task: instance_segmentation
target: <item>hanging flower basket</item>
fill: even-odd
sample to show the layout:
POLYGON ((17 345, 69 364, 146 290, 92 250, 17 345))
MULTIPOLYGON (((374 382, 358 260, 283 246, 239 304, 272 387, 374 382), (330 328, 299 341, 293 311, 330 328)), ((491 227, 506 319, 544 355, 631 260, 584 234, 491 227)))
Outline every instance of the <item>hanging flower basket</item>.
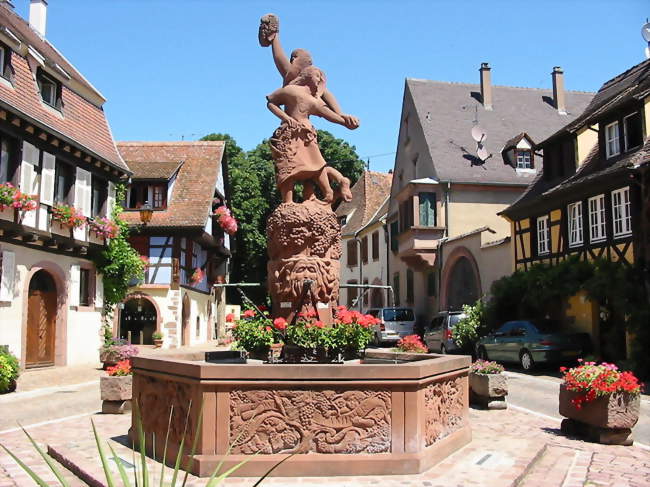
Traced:
POLYGON ((60 205, 55 205, 52 209, 52 221, 71 228, 79 228, 83 226, 87 223, 87 219, 76 209, 71 206, 62 204, 60 205))
POLYGON ((229 208, 226 205, 218 207, 214 212, 214 215, 218 217, 219 224, 224 231, 230 235, 234 235, 238 229, 238 225, 237 220, 233 217, 229 208))
POLYGON ((37 207, 37 202, 33 197, 21 191, 10 183, 0 184, 0 211, 11 208, 21 211, 34 211, 37 207))
POLYGON ((190 282, 194 285, 198 284, 199 283, 203 280, 205 274, 201 268, 195 268, 193 273, 190 278, 190 282))

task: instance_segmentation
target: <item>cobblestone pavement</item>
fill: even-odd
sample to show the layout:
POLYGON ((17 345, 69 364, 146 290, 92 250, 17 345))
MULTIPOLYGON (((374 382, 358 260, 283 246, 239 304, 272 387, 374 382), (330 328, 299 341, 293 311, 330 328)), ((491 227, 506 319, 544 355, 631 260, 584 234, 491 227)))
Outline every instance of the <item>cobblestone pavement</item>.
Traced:
MULTIPOLYGON (((470 410, 473 433, 473 442, 423 474, 406 476, 303 478, 269 478, 262 485, 277 486, 318 486, 322 485, 402 487, 417 486, 435 487, 442 486, 534 487, 621 486, 644 487, 650 485, 650 451, 637 447, 610 446, 593 444, 562 436, 559 431, 559 423, 513 409, 499 411, 470 410)), ((103 477, 92 434, 89 418, 78 418, 29 429, 39 443, 46 444, 59 455, 62 462, 69 461, 93 479, 99 480, 103 477)), ((130 450, 123 445, 130 420, 129 416, 94 415, 93 419, 102 437, 108 439, 120 457, 129 463, 134 462, 130 450)), ((38 471, 45 472, 44 463, 38 459, 21 432, 11 432, 0 436, 0 442, 16 452, 38 471)), ((3 450, 0 454, 0 487, 34 485, 3 450)), ((253 486, 254 479, 236 478, 227 480, 226 485, 253 486)), ((204 485, 206 481, 190 477, 189 486, 204 485)), ((75 479, 73 485, 86 485, 75 479)))

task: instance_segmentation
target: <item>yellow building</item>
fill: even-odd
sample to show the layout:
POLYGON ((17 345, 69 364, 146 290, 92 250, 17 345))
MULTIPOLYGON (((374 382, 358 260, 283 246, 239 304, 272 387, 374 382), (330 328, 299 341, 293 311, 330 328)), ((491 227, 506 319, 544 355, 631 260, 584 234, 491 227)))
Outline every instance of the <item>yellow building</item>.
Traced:
MULTIPOLYGON (((501 214, 510 221, 514 267, 525 270, 535 263, 555 264, 571 255, 588 260, 600 258, 631 265, 641 258, 643 240, 641 171, 650 158, 650 60, 646 60, 605 83, 582 114, 573 121, 535 147, 535 153, 544 153, 544 169, 524 194, 501 214)), ((599 327, 601 319, 623 321, 623 317, 604 316, 597 303, 589 301, 584 293, 569 299, 561 315, 568 328, 591 333, 597 353, 612 361, 625 357, 629 336, 625 335, 624 327, 599 327)))

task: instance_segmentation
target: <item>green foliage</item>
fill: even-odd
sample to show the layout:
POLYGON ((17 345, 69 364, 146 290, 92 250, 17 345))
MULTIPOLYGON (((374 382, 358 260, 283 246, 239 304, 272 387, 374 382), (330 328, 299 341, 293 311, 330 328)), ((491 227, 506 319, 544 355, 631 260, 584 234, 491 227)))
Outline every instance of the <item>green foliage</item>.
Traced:
POLYGON ((484 311, 484 303, 479 298, 474 305, 463 305, 463 311, 466 316, 460 320, 452 329, 452 337, 455 343, 463 350, 471 353, 474 349, 477 341, 483 333, 485 328, 484 311))
POLYGON ((590 300, 597 303, 601 309, 601 334, 616 331, 627 331, 633 335, 630 367, 641 377, 650 377, 650 356, 647 352, 647 347, 650 342, 650 306, 642 267, 601 259, 593 261, 583 261, 574 256, 555 265, 535 264, 527 271, 519 270, 494 282, 491 289, 491 299, 487 305, 486 318, 490 328, 494 328, 506 321, 517 319, 527 319, 560 318, 567 299, 581 291, 585 292, 590 300))
MULTIPOLYGON (((213 133, 205 136, 200 140, 226 140, 230 191, 230 200, 228 204, 239 224, 240 228, 234 240, 231 277, 230 282, 256 282, 264 285, 259 288, 253 288, 247 292, 253 301, 262 302, 266 299, 267 257, 266 223, 268 217, 281 201, 276 186, 274 165, 268 140, 264 140, 252 150, 245 152, 239 147, 234 139, 228 134, 213 133)), ((337 169, 354 184, 361 175, 364 167, 363 162, 356 153, 355 147, 325 131, 318 130, 319 145, 324 159, 333 167, 337 169)), ((239 301, 239 296, 233 293, 228 296, 231 302, 239 301)))
POLYGON ((0 394, 8 391, 14 381, 18 378, 20 371, 20 367, 18 359, 10 352, 0 347, 0 394))
POLYGON ((271 320, 265 316, 261 317, 257 316, 245 318, 236 322, 232 330, 233 336, 237 342, 237 346, 249 352, 256 353, 263 353, 268 350, 271 345, 277 341, 279 334, 272 326, 271 320))

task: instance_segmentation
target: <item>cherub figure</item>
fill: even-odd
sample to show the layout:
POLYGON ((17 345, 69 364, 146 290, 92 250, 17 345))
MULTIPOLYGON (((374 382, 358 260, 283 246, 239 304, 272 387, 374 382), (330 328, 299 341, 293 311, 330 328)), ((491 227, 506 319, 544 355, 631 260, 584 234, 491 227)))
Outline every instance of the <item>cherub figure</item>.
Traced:
POLYGON ((328 167, 320 152, 317 140, 317 134, 309 119, 310 115, 318 115, 332 122, 345 126, 346 122, 343 117, 335 112, 326 105, 321 97, 326 85, 324 73, 316 67, 310 66, 303 69, 291 82, 267 96, 269 110, 282 120, 282 124, 274 133, 270 141, 273 157, 276 164, 276 179, 283 203, 293 202, 294 185, 300 181, 315 181, 321 190, 324 203, 331 204, 334 200, 334 192, 329 183, 330 178, 339 183, 342 197, 347 201, 351 201, 350 181, 334 168, 328 167), (279 106, 285 106, 283 111, 279 106))

